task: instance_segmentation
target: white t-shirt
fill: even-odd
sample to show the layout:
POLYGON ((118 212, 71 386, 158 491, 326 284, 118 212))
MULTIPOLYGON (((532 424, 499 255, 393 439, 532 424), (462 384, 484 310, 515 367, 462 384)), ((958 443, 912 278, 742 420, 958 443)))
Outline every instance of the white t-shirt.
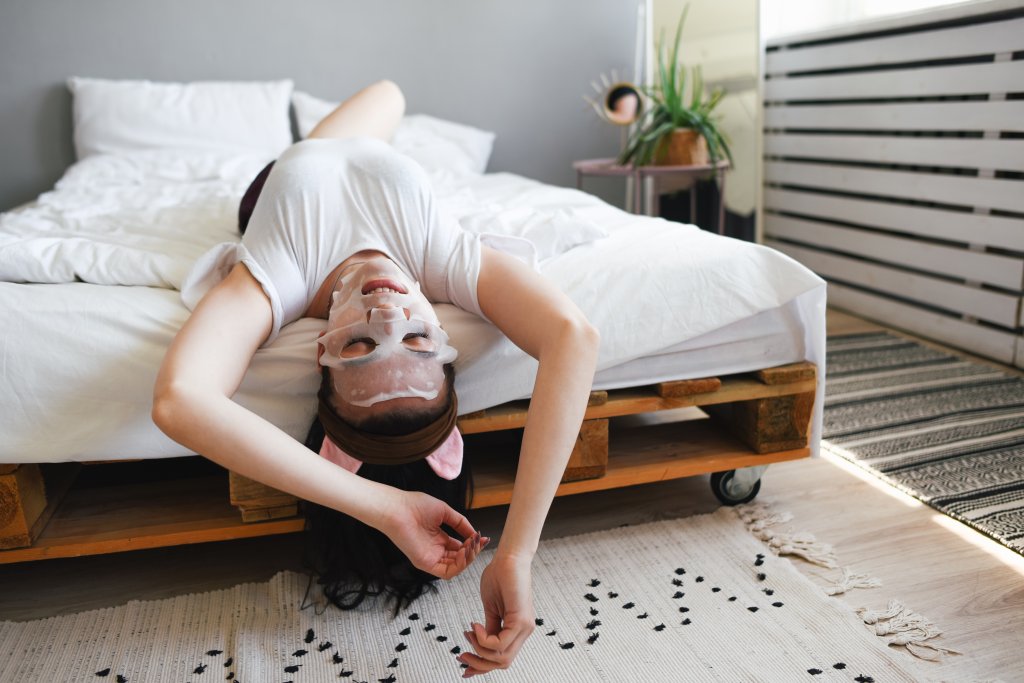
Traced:
POLYGON ((281 327, 300 318, 328 274, 346 258, 362 250, 378 250, 386 255, 419 284, 429 302, 449 303, 482 316, 476 295, 481 259, 481 236, 464 231, 454 219, 443 219, 437 209, 428 176, 418 164, 380 140, 369 138, 345 139, 310 139, 292 145, 276 162, 257 201, 242 242, 219 245, 199 259, 182 286, 182 297, 189 309, 238 262, 243 262, 262 286, 272 305, 273 327, 266 344, 276 338, 281 327))

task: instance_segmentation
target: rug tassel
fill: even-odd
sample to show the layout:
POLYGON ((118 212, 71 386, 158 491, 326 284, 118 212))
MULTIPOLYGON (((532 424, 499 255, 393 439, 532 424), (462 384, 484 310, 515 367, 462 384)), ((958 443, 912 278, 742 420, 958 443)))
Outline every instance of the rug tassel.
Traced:
POLYGON ((790 521, 793 515, 789 513, 775 513, 768 505, 759 503, 738 506, 734 509, 753 535, 763 541, 778 555, 796 555, 812 563, 828 568, 837 568, 837 561, 832 546, 824 543, 819 543, 812 534, 791 532, 784 533, 767 528, 773 525, 790 521))
POLYGON ((866 624, 873 625, 876 636, 885 637, 888 645, 903 646, 913 655, 921 659, 936 661, 946 654, 962 654, 954 650, 925 642, 942 634, 937 627, 921 615, 908 610, 899 601, 891 600, 884 611, 873 611, 862 607, 856 610, 866 624))
POLYGON ((833 596, 841 594, 853 589, 862 588, 873 588, 881 586, 882 582, 878 579, 865 574, 853 573, 849 568, 842 568, 842 576, 832 587, 825 589, 826 594, 833 596))

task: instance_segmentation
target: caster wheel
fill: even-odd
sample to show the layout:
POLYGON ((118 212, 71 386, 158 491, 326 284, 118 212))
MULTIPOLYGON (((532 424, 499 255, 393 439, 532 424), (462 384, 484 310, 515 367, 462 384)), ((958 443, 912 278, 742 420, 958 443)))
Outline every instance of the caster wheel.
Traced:
POLYGON ((710 481, 712 491, 718 500, 725 505, 733 506, 749 502, 755 498, 759 492, 761 483, 759 478, 748 491, 735 491, 731 489, 735 484, 730 485, 733 479, 735 473, 734 469, 729 471, 712 473, 710 481))

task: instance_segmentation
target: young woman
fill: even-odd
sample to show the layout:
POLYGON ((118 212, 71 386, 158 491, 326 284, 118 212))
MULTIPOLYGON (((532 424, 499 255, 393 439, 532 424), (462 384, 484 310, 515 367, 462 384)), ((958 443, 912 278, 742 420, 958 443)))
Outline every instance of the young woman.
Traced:
MULTIPOLYGON (((487 318, 518 346, 539 361, 510 508, 497 550, 482 573, 480 591, 486 619, 465 633, 475 651, 460 654, 470 676, 509 666, 534 628, 530 567, 549 507, 578 433, 591 387, 599 343, 598 334, 567 296, 517 259, 482 245, 477 237, 439 219, 425 172, 387 144, 404 112, 404 98, 395 84, 382 80, 357 93, 319 124, 309 138, 288 148, 269 173, 241 244, 228 255, 234 264, 227 275, 204 295, 168 350, 154 389, 153 421, 171 438, 233 471, 352 518, 382 533, 413 567, 440 578, 453 578, 471 563, 484 543, 466 518, 436 496, 360 476, 365 472, 428 466, 439 478, 452 479, 456 406, 450 362, 456 357, 430 303, 449 302, 487 318), (281 327, 303 316, 328 320, 317 349, 323 377, 318 417, 327 436, 318 452, 316 435, 305 446, 231 399, 257 349, 275 339, 281 327), (444 524, 465 539, 460 542, 443 531, 444 524)), ((338 548, 337 553, 371 552, 372 548, 338 548)))

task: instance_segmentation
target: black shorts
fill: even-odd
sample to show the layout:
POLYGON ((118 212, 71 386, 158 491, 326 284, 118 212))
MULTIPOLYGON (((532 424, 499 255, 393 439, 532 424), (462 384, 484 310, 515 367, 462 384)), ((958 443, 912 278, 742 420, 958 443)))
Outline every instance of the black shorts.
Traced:
POLYGON ((258 173, 247 189, 242 198, 239 206, 238 215, 238 226, 240 234, 244 234, 258 199, 269 174, 275 162, 272 161, 258 173))

